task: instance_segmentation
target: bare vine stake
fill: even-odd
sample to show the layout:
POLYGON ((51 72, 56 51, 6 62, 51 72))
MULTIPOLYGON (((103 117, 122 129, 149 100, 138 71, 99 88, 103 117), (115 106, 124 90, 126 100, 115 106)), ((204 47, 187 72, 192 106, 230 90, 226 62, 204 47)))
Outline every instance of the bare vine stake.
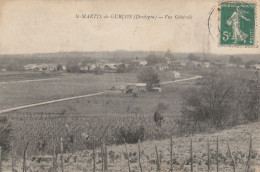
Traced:
POLYGON ((57 165, 56 152, 55 145, 54 138, 52 139, 53 145, 53 172, 56 172, 57 165))
POLYGON ((248 159, 246 167, 246 172, 249 172, 250 170, 250 163, 251 159, 252 145, 252 138, 250 134, 250 139, 249 148, 249 152, 248 159))
POLYGON ((125 146, 126 154, 128 162, 128 166, 129 172, 131 172, 130 163, 129 156, 126 143, 125 139, 123 138, 125 146))
POLYGON ((170 172, 173 172, 173 137, 171 136, 170 150, 170 152, 171 156, 170 154, 171 159, 170 164, 171 162, 171 167, 170 172))
POLYGON ((100 141, 101 145, 100 143, 101 147, 101 155, 102 161, 101 159, 102 164, 101 162, 102 168, 102 172, 104 172, 104 149, 102 139, 100 141))
POLYGON ((142 172, 143 170, 142 171, 141 158, 141 151, 140 144, 140 140, 138 140, 138 145, 139 159, 139 163, 140 171, 142 172))
POLYGON ((192 138, 191 141, 190 146, 191 160, 191 172, 193 172, 193 151, 192 138))
POLYGON ((0 145, 0 172, 2 172, 2 149, 0 145))
POLYGON ((23 159, 23 172, 26 172, 27 171, 26 162, 26 158, 27 150, 29 142, 27 142, 24 150, 23 159))
POLYGON ((233 172, 237 171, 235 169, 235 162, 232 155, 229 144, 229 141, 227 141, 228 152, 231 158, 233 166, 233 172))
POLYGON ((208 172, 210 171, 210 160, 211 156, 210 158, 211 154, 210 156, 210 150, 209 139, 207 139, 207 143, 208 153, 208 172))
POLYGON ((14 172, 14 149, 13 142, 12 140, 11 146, 12 152, 11 156, 11 160, 12 172, 14 172))
POLYGON ((64 165, 63 162, 64 164, 63 159, 63 141, 62 136, 60 140, 61 154, 61 166, 62 172, 64 172, 64 165))
POLYGON ((95 137, 93 137, 93 172, 95 172, 96 166, 95 152, 95 137))
POLYGON ((217 172, 220 170, 218 168, 219 164, 219 160, 218 159, 219 153, 218 140, 218 136, 217 139, 217 153, 216 157, 217 165, 217 172))
POLYGON ((107 171, 108 170, 107 161, 108 163, 107 156, 107 147, 104 141, 103 145, 104 143, 104 154, 105 152, 104 157, 104 170, 107 171))
POLYGON ((160 162, 158 152, 157 146, 155 145, 156 156, 157 160, 157 172, 160 172, 161 168, 160 167, 160 162))

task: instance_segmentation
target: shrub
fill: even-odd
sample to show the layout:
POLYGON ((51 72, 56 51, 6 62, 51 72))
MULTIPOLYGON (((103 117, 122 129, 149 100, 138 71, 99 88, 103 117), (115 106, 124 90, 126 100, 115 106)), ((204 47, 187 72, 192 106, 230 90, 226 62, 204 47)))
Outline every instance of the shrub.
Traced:
POLYGON ((3 153, 3 158, 6 158, 7 155, 10 150, 11 146, 10 147, 11 139, 11 135, 12 129, 11 124, 8 120, 7 117, 3 116, 1 116, 0 119, 0 145, 2 149, 3 153))
POLYGON ((145 133, 145 129, 142 123, 140 123, 140 121, 137 117, 136 119, 132 118, 133 119, 129 119, 129 120, 127 123, 123 122, 120 124, 115 128, 113 133, 114 133, 115 142, 118 144, 120 144, 124 143, 124 140, 122 139, 125 139, 126 143, 137 143, 139 139, 142 140, 144 140, 145 133))

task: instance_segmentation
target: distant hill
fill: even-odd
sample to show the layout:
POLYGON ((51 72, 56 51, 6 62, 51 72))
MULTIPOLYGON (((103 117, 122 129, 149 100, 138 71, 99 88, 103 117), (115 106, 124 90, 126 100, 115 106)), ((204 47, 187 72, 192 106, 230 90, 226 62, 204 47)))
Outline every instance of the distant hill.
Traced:
MULTIPOLYGON (((17 60, 22 62, 26 61, 30 61, 30 63, 34 63, 35 61, 39 62, 51 62, 58 63, 56 62, 63 63, 67 63, 67 61, 72 59, 74 60, 79 59, 77 60, 82 60, 86 58, 109 59, 115 61, 119 61, 123 59, 133 59, 137 57, 142 59, 143 58, 144 58, 150 54, 155 54, 159 56, 163 56, 165 52, 163 51, 132 51, 119 50, 115 51, 103 51, 81 52, 68 52, 46 53, 24 54, 13 54, 0 55, 0 60, 1 62, 6 61, 13 61, 17 60)), ((217 54, 211 54, 195 53, 191 53, 195 56, 210 60, 215 60, 228 61, 230 56, 231 55, 217 54)), ((260 60, 260 54, 236 54, 233 56, 237 57, 241 57, 244 62, 251 60, 260 60)), ((179 59, 182 58, 187 58, 190 53, 172 53, 174 57, 179 59)))

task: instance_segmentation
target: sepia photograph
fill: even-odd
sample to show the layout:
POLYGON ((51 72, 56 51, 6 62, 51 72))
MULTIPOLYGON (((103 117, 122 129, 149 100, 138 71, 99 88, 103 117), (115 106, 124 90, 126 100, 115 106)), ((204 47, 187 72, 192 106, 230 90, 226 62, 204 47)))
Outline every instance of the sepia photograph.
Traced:
POLYGON ((260 6, 258 0, 130 0, 0 0, 0 172, 260 172, 260 31, 259 24, 260 6))

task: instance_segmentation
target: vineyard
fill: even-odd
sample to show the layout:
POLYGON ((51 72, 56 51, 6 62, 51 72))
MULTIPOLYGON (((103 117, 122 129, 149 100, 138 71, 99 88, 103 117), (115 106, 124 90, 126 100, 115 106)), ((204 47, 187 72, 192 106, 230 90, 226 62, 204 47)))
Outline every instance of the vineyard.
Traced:
MULTIPOLYGON (((30 155, 30 149, 32 149, 29 142, 25 143, 28 147, 22 149, 26 151, 26 159, 25 164, 23 159, 17 158, 14 152, 8 161, 3 162, 3 170, 7 171, 12 169, 20 171, 25 168, 28 171, 76 171, 123 171, 127 172, 148 171, 180 171, 185 172, 202 171, 220 171, 227 172, 234 171, 243 172, 247 170, 252 171, 259 170, 260 161, 259 150, 260 139, 258 134, 259 132, 259 123, 255 123, 250 125, 244 125, 212 134, 197 134, 186 137, 173 137, 170 139, 166 139, 159 141, 146 141, 133 144, 114 145, 108 145, 106 141, 93 136, 82 135, 81 137, 86 139, 85 146, 90 148, 82 148, 82 150, 69 153, 66 151, 67 147, 65 138, 56 140, 51 139, 46 143, 52 146, 52 152, 48 155, 38 154, 40 155, 30 155)), ((12 149, 16 150, 15 145, 12 149)))

